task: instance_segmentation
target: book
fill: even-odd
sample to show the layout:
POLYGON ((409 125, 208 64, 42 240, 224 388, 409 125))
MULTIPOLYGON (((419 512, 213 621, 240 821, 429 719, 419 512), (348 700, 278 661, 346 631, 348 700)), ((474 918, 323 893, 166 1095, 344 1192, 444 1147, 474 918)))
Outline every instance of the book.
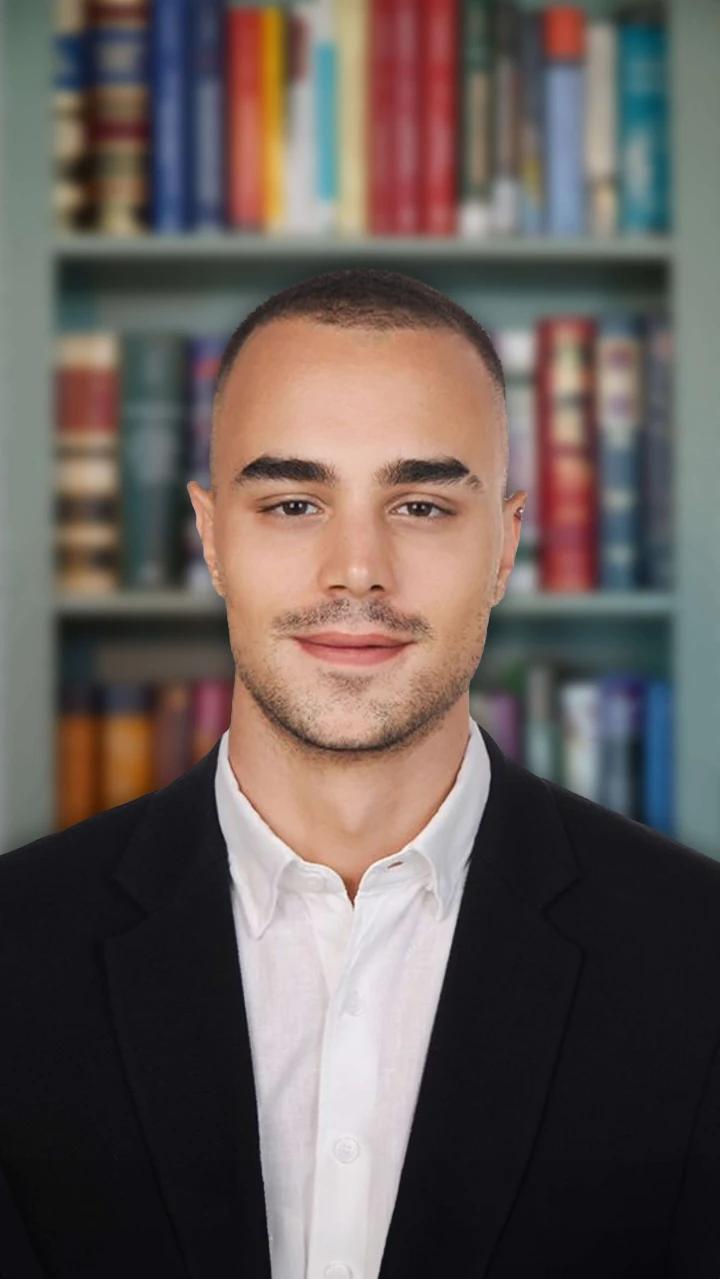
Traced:
POLYGON ((226 162, 224 53, 225 49, 225 0, 189 0, 189 103, 189 223, 198 232, 210 232, 222 229, 225 223, 226 162))
POLYGON ((99 691, 99 701, 101 710, 98 785, 100 809, 104 810, 127 802, 152 790, 155 782, 153 750, 152 690, 147 685, 118 681, 101 684, 99 691))
POLYGON ((196 525, 195 513, 187 494, 187 483, 193 479, 206 489, 211 488, 210 461, 210 447, 212 427, 212 407, 215 384, 226 339, 215 335, 199 336, 189 339, 187 349, 189 394, 188 410, 184 418, 185 436, 183 451, 183 486, 184 496, 182 572, 185 586, 193 592, 208 594, 215 593, 204 558, 202 543, 196 525))
POLYGON ((585 103, 584 130, 585 196, 586 230, 592 235, 609 236, 616 232, 618 219, 617 60, 617 25, 612 20, 596 18, 588 22, 586 32, 585 103))
POLYGON ((62 232, 81 228, 88 224, 90 211, 89 173, 88 169, 89 33, 85 0, 53 0, 53 142, 54 166, 52 198, 56 229, 62 232))
POLYGON ((420 181, 420 224, 423 231, 432 235, 455 235, 457 228, 457 161, 456 140, 458 125, 457 82, 458 78, 457 27, 458 0, 424 0, 421 51, 421 121, 422 157, 420 181))
MULTIPOLYGON (((426 78, 429 73, 426 57, 424 22, 430 19, 418 0, 393 0, 389 30, 392 52, 390 107, 390 154, 391 232, 413 236, 421 231, 424 215, 421 161, 431 164, 423 129, 427 125, 422 116, 422 91, 431 92, 431 87, 426 78)), ((437 94, 437 86, 433 80, 432 93, 437 94)))
MULTIPOLYGON (((365 112, 368 17, 367 0, 345 0, 337 7, 338 105, 338 140, 339 154, 337 228, 342 234, 355 235, 365 234, 367 230, 367 124, 365 112)), ((401 0, 401 3, 415 2, 415 0, 401 0)))
POLYGON ((596 402, 598 445, 599 523, 599 586, 611 590, 634 590, 639 586, 641 564, 640 509, 643 411, 643 373, 644 345, 640 318, 632 315, 612 316, 606 315, 598 323, 596 338, 596 402))
POLYGON ((584 186, 584 118, 585 100, 584 87, 585 19, 582 9, 569 6, 552 6, 544 9, 545 97, 545 229, 549 235, 578 235, 585 229, 584 186))
POLYGON ((619 161, 621 177, 619 228, 622 232, 638 233, 665 232, 669 225, 670 177, 669 173, 667 59, 667 33, 660 6, 652 6, 649 14, 646 6, 639 8, 637 16, 628 16, 618 26, 619 140, 619 161))
POLYGON ((492 102, 490 0, 461 0, 459 65, 460 87, 458 194, 459 203, 458 222, 460 234, 472 238, 484 238, 491 229, 492 166, 491 157, 491 108, 492 102))
POLYGON ((598 520, 594 358, 596 324, 592 318, 580 316, 557 316, 538 321, 538 406, 539 499, 541 532, 540 559, 540 588, 550 591, 591 591, 598 586, 598 563, 597 542, 598 520))
POLYGON ((509 446, 507 497, 520 490, 527 493, 515 563, 506 585, 506 595, 528 594, 537 591, 539 584, 539 550, 540 536, 538 502, 537 412, 536 379, 537 355, 536 331, 533 327, 498 330, 493 336, 505 375, 509 446))
POLYGON ((55 728, 55 828, 62 830, 99 811, 100 799, 98 788, 100 740, 100 725, 95 687, 91 681, 85 679, 63 680, 60 690, 55 728))
POLYGON ((104 332, 60 334, 55 344, 55 457, 54 500, 55 582, 58 589, 98 595, 114 592, 120 584, 120 533, 121 527, 119 441, 120 396, 120 353, 117 335, 104 332))
POLYGON ((183 491, 182 440, 186 398, 186 340, 179 335, 156 333, 124 333, 122 340, 121 482, 122 494, 122 581, 125 586, 143 589, 157 589, 175 584, 179 578, 180 509, 189 500, 183 491))
POLYGON ((148 166, 150 146, 149 43, 149 7, 145 0, 90 0, 90 60, 89 146, 91 169, 91 197, 94 210, 93 227, 102 233, 122 236, 139 234, 147 230, 149 219, 149 189, 148 166))
POLYGON ((190 11, 188 0, 152 0, 150 29, 151 153, 151 224, 153 231, 160 233, 185 231, 190 225, 191 135, 189 109, 190 11))
POLYGON ((261 65, 262 27, 260 9, 230 6, 227 11, 227 141, 228 223, 230 227, 259 232, 263 227, 265 213, 262 168, 264 118, 262 108, 262 69, 261 65))

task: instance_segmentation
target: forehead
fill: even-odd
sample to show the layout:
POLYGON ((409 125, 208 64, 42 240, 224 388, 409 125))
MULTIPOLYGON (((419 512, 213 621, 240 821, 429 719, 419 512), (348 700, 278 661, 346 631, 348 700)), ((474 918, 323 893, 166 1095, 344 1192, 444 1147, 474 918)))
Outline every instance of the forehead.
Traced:
POLYGON ((295 318, 278 320, 255 330, 238 354, 223 389, 216 417, 216 451, 219 462, 231 447, 233 459, 284 443, 295 447, 350 443, 355 447, 384 444, 391 452, 406 439, 422 439, 428 444, 449 442, 488 456, 495 446, 499 421, 503 420, 502 396, 469 339, 449 330, 408 329, 384 330, 329 325, 295 318))

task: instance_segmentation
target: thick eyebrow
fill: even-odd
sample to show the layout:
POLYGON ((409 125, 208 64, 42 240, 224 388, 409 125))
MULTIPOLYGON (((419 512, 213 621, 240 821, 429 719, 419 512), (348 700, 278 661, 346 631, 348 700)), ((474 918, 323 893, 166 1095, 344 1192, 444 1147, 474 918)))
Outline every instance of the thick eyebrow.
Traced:
MULTIPOLYGON (((463 484, 474 490, 485 491, 487 485, 458 458, 446 456, 424 458, 397 458, 383 465, 372 477, 378 487, 389 488, 404 484, 427 483, 446 485, 463 484)), ((307 482, 332 487, 339 486, 339 475, 332 465, 319 461, 294 457, 285 457, 263 453, 235 474, 232 483, 233 487, 242 487, 258 481, 278 481, 307 482)))

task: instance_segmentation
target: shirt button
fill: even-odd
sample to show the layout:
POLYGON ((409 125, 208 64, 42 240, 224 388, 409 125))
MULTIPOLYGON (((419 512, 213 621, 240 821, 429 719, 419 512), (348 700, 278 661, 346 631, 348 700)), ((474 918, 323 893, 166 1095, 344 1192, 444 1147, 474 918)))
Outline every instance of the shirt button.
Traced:
POLYGON ((343 1163, 349 1163, 354 1161, 357 1157, 359 1153, 359 1144, 354 1138, 348 1137, 336 1141, 334 1147, 334 1152, 337 1159, 343 1163))
POLYGON ((325 1279, 352 1279, 352 1273, 351 1268, 343 1263, 338 1262, 334 1262, 326 1266, 323 1272, 325 1279))
POLYGON ((348 1013, 356 1015, 362 1010, 362 1000, 357 990, 351 990, 348 995, 345 1006, 348 1013))

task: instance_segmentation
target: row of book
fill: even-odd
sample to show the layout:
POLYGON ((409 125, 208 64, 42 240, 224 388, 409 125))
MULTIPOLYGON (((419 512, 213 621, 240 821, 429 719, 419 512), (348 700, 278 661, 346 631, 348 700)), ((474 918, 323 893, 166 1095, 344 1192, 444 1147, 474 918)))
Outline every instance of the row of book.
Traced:
MULTIPOLYGON (((523 691, 470 689, 470 714, 491 733, 506 755, 536 773, 623 814, 671 834, 673 823, 672 697, 669 682, 627 673, 594 677, 563 675, 546 662, 528 665, 523 691)), ((170 681, 156 684, 70 680, 61 683, 56 742, 56 824, 59 829, 171 782, 209 751, 230 723, 233 682, 229 680, 170 681)))
POLYGON ((598 675, 568 673, 545 661, 529 662, 518 687, 470 690, 470 710, 474 720, 483 725, 509 757, 534 772, 606 807, 672 836, 674 832, 674 746, 672 686, 668 680, 627 671, 598 675))
POLYGON ((482 237, 490 233, 567 235, 660 232, 669 229, 667 34, 662 6, 637 4, 617 18, 590 18, 580 6, 554 5, 529 13, 511 0, 299 0, 294 4, 245 5, 209 0, 56 0, 54 214, 61 230, 94 229, 113 235, 232 229, 266 233, 423 234, 482 237))
MULTIPOLYGON (((553 316, 521 329, 501 329, 492 333, 506 372, 510 452, 508 491, 528 491, 522 533, 508 592, 668 589, 672 586, 672 333, 663 317, 623 314, 610 316, 553 316)), ((70 592, 105 595, 121 588, 160 589, 172 587, 213 594, 186 485, 191 478, 209 489, 209 448, 214 384, 227 337, 147 333, 86 332, 61 335, 57 341, 55 526, 56 586, 70 592)))

